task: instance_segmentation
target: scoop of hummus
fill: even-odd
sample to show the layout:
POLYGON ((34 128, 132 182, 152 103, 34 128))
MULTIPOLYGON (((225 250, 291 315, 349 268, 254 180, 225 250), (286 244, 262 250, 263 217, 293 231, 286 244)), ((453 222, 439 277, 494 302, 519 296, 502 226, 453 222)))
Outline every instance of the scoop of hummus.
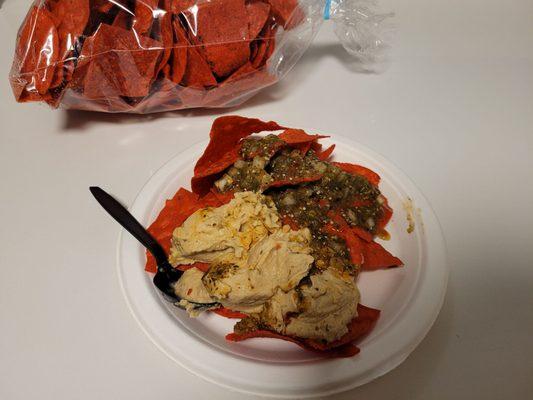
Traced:
POLYGON ((335 341, 348 332, 347 326, 353 318, 357 316, 357 305, 361 296, 352 276, 343 274, 335 269, 329 268, 320 274, 311 276, 311 285, 305 285, 301 287, 300 313, 289 321, 283 332, 288 335, 313 339, 324 339, 328 342, 335 341))
POLYGON ((294 288, 308 273, 314 259, 309 255, 310 249, 308 245, 310 238, 310 232, 306 229, 291 231, 287 229, 279 231, 262 239, 250 249, 246 262, 238 266, 231 265, 213 266, 202 278, 205 287, 212 297, 226 307, 233 310, 251 313, 261 312, 264 303, 273 296, 278 289, 287 292, 294 288))
POLYGON ((182 225, 174 230, 173 234, 171 252, 169 260, 173 266, 197 262, 240 264, 246 259, 248 250, 256 243, 270 234, 281 229, 281 225, 276 208, 270 199, 258 193, 252 192, 238 192, 228 204, 215 208, 207 208, 201 209, 192 214, 182 225))

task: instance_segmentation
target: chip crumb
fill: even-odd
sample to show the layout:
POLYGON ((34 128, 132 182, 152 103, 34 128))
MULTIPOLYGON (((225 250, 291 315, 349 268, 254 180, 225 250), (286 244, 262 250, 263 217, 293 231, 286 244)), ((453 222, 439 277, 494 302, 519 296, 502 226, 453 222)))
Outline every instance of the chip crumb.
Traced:
POLYGON ((403 207, 406 212, 406 217, 408 224, 406 231, 410 234, 414 232, 415 228, 414 209, 414 205, 412 200, 409 196, 405 202, 404 200, 403 207))

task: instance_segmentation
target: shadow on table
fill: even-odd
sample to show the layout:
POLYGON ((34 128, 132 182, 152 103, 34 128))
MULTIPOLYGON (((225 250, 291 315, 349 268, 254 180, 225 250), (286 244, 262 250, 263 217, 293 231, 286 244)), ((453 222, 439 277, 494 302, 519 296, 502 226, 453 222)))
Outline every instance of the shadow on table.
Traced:
POLYGON ((195 109, 166 112, 143 115, 118 113, 114 114, 87 111, 67 110, 63 111, 65 116, 63 126, 63 131, 81 131, 96 123, 113 123, 130 124, 151 121, 163 118, 174 118, 212 116, 240 112, 248 109, 277 101, 289 95, 307 80, 317 79, 314 75, 318 63, 325 59, 334 59, 349 71, 360 74, 379 73, 383 71, 383 66, 377 64, 375 68, 348 54, 340 44, 336 43, 312 45, 297 64, 285 79, 261 91, 254 97, 240 106, 231 108, 195 109))
POLYGON ((320 398, 324 400, 383 399, 408 400, 421 397, 419 395, 424 393, 424 389, 431 381, 438 365, 442 362, 447 346, 453 335, 452 320, 454 312, 453 296, 449 285, 447 296, 441 312, 431 330, 420 344, 400 366, 383 376, 361 387, 339 394, 320 398))

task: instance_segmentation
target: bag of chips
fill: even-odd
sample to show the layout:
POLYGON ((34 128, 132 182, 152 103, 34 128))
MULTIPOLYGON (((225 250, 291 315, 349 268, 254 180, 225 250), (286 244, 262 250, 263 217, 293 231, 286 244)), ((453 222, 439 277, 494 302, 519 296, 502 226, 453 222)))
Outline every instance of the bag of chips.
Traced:
POLYGON ((20 102, 39 101, 48 103, 51 107, 108 112, 148 113, 200 107, 231 107, 239 105, 264 88, 278 81, 291 69, 312 41, 324 20, 331 19, 336 25, 335 30, 344 47, 353 54, 363 58, 384 47, 378 34, 388 14, 378 14, 371 0, 35 0, 19 30, 10 80, 16 100, 20 102))

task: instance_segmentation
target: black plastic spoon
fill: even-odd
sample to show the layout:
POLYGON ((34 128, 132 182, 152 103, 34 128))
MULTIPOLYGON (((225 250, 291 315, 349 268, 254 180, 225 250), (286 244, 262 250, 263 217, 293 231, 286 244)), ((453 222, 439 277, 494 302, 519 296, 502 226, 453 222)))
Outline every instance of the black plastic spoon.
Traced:
POLYGON ((178 302, 181 300, 174 292, 173 284, 182 276, 183 272, 172 267, 168 260, 164 250, 161 246, 141 224, 120 203, 105 191, 99 187, 90 187, 90 191, 101 206, 122 226, 140 242, 155 258, 157 265, 157 271, 153 279, 155 285, 166 297, 170 302, 178 302))

